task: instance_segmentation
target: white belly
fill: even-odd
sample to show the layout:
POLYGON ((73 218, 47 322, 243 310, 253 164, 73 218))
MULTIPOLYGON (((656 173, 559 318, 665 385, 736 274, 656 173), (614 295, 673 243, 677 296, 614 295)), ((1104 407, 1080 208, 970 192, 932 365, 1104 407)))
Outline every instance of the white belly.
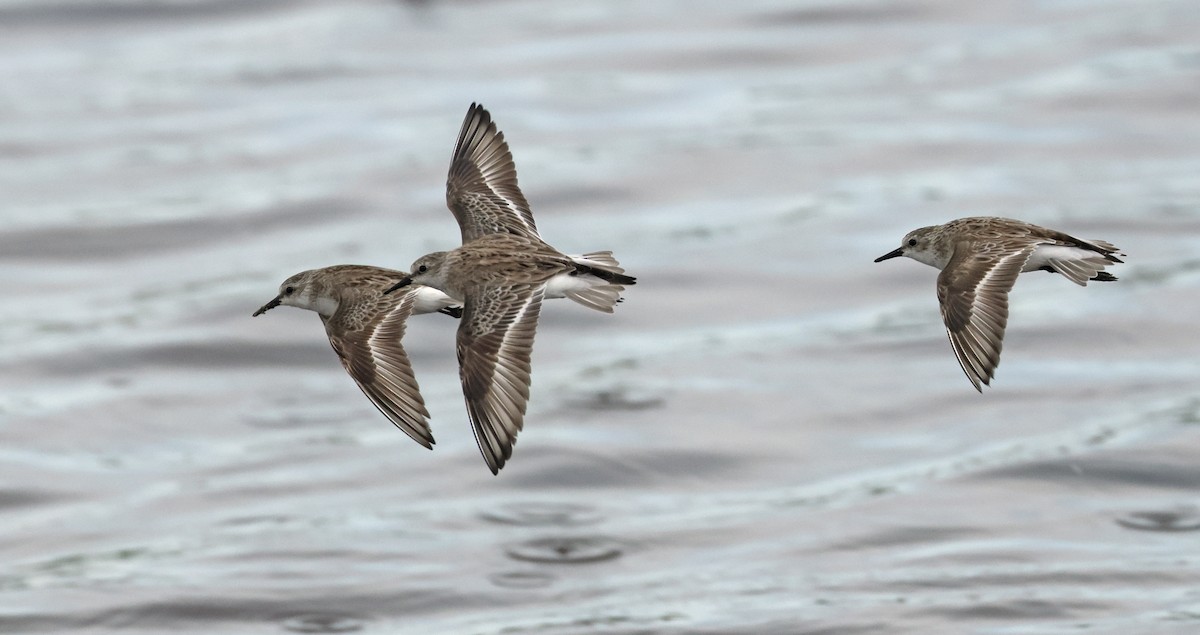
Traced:
POLYGON ((565 273, 557 275, 549 280, 546 285, 544 298, 565 298, 568 291, 582 291, 598 283, 604 284, 599 279, 589 275, 571 275, 565 273))
POLYGON ((457 306, 461 306, 461 303, 456 301, 443 292, 431 287, 424 286, 420 286, 415 296, 413 314, 419 314, 432 313, 448 307, 457 306))

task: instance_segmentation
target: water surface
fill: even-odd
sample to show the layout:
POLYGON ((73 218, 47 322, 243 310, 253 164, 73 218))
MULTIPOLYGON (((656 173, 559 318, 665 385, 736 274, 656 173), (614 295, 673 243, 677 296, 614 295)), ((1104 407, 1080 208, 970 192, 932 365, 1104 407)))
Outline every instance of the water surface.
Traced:
POLYGON ((1191 633, 1200 627, 1199 533, 1200 311, 1200 18, 1191 2, 462 2, 7 2, 0 3, 0 290, 0 631, 18 633, 1029 633, 1191 633), (507 135, 544 236, 566 252, 611 248, 639 281, 613 317, 554 302, 542 312, 528 424, 503 474, 490 476, 469 433, 453 361, 454 321, 435 315, 412 320, 406 341, 433 417, 436 451, 422 450, 375 412, 336 363, 314 314, 284 309, 250 319, 288 274, 348 262, 404 268, 421 253, 453 246, 459 234, 442 202, 446 161, 469 102, 487 104, 507 135), (977 395, 958 369, 939 323, 932 269, 907 260, 872 264, 911 228, 977 213, 1012 216, 1116 243, 1129 255, 1116 283, 1078 288, 1055 276, 1025 275, 1014 292, 1005 355, 992 389, 977 395))

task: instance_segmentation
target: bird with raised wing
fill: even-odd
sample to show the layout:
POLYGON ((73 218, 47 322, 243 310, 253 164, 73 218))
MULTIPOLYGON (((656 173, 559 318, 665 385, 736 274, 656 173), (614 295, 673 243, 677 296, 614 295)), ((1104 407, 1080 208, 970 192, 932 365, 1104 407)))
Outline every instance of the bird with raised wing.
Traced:
POLYGON ((532 345, 543 298, 566 297, 588 308, 611 313, 625 286, 636 284, 607 250, 573 257, 563 254, 542 240, 526 199, 518 187, 515 166, 502 133, 482 106, 472 103, 465 119, 452 156, 447 185, 447 204, 460 225, 463 245, 451 251, 431 253, 417 260, 409 273, 386 292, 390 293, 418 283, 438 290, 463 303, 463 316, 457 332, 457 354, 466 407, 480 449, 490 470, 496 474, 510 457, 516 437, 522 428, 529 395, 532 345))

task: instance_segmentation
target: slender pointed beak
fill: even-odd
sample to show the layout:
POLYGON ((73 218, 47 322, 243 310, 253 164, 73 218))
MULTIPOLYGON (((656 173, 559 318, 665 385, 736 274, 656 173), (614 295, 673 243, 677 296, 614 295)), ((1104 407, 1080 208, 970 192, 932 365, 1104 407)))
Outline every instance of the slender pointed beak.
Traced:
POLYGON ((876 263, 893 258, 898 257, 903 255, 903 247, 894 250, 875 259, 874 262, 876 263))
POLYGON ((386 295, 391 293, 399 289, 410 285, 413 281, 411 276, 407 276, 396 284, 384 291, 383 294, 386 295))
POLYGON ((277 296, 252 314, 252 317, 256 317, 266 312, 271 309, 276 307, 280 305, 282 299, 282 295, 277 296))

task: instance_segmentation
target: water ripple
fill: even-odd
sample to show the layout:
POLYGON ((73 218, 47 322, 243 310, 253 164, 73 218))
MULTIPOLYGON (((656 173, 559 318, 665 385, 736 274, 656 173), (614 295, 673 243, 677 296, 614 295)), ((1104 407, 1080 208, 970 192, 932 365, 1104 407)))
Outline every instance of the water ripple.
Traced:
POLYGON ((1153 511, 1133 512, 1114 520, 1118 525, 1130 529, 1144 531, 1169 532, 1183 532, 1200 530, 1200 514, 1194 509, 1180 509, 1169 511, 1153 511))
POLYGON ((615 559, 621 556, 623 551, 619 543, 609 538, 593 536, 594 537, 549 537, 531 540, 509 546, 506 550, 506 554, 513 559, 529 562, 557 564, 574 564, 602 562, 615 559))
POLYGON ((525 589, 542 588, 550 586, 556 578, 550 574, 538 571, 511 571, 492 574, 488 579, 494 584, 499 587, 515 589, 525 589))
POLYGON ((362 630, 365 622, 360 618, 352 615, 333 613, 307 613, 286 618, 282 622, 283 627, 289 631, 303 633, 344 633, 362 630))
POLYGON ((542 503, 535 502, 512 504, 500 509, 487 511, 480 513, 481 518, 494 523, 523 526, 577 526, 599 522, 603 517, 597 510, 587 506, 569 503, 542 503))

